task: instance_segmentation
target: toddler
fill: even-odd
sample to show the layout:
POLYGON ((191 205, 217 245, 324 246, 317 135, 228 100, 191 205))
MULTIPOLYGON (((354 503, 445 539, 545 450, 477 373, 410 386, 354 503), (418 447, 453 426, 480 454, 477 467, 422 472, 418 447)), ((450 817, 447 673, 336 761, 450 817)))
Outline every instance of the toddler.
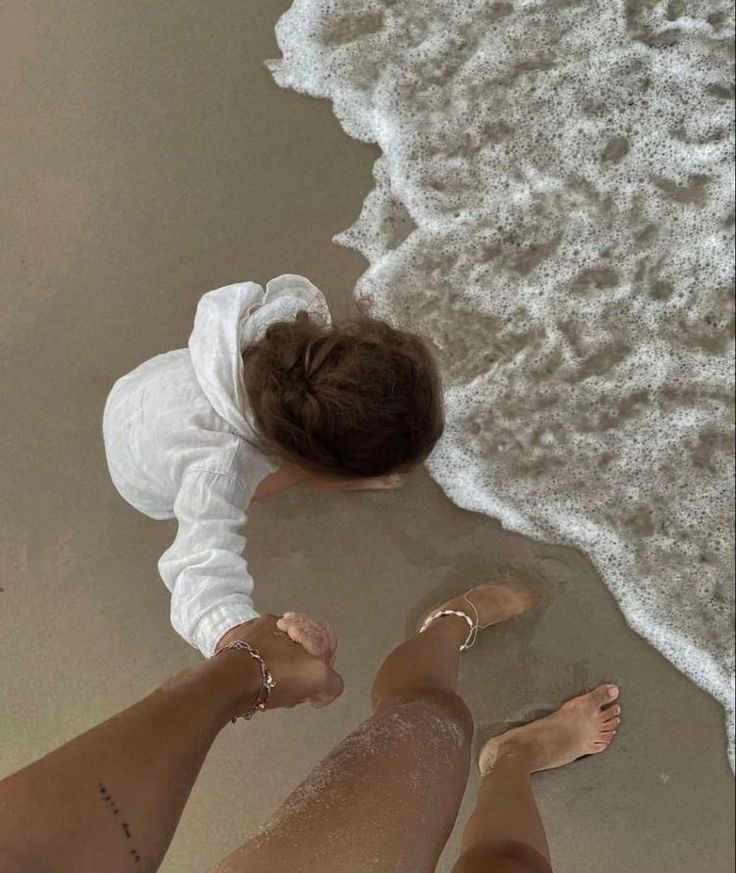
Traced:
POLYGON ((237 626, 258 617, 252 601, 253 584, 244 558, 246 510, 250 501, 301 483, 317 491, 393 487, 400 475, 426 459, 442 432, 443 418, 440 382, 432 355, 421 338, 364 315, 341 325, 333 325, 322 293, 303 277, 285 274, 262 287, 251 282, 226 286, 202 296, 187 347, 150 359, 116 382, 105 406, 103 432, 110 474, 119 493, 136 509, 155 519, 177 518, 177 537, 158 562, 160 575, 172 595, 171 620, 176 631, 209 658, 237 626))

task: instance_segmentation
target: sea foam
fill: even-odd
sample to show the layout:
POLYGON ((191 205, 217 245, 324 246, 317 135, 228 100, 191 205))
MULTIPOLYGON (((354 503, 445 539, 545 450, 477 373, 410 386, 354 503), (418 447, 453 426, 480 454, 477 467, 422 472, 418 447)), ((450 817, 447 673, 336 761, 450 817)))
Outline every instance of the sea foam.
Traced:
POLYGON ((431 337, 439 351, 446 387, 448 429, 429 464, 432 474, 456 504, 497 517, 509 529, 579 547, 593 560, 633 628, 726 707, 733 744, 733 241, 733 7, 724 0, 598 0, 514 0, 297 0, 276 28, 283 59, 269 64, 279 85, 333 101, 334 111, 349 135, 381 146, 374 187, 357 222, 337 240, 363 253, 371 265, 357 286, 386 318, 431 337))

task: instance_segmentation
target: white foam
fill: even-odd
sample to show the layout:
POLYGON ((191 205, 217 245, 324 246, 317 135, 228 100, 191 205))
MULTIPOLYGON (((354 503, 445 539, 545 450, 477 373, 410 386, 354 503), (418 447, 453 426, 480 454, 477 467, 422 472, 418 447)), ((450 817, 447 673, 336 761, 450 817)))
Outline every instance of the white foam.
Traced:
POLYGON ((349 135, 378 143, 384 154, 375 167, 376 185, 355 225, 337 239, 365 254, 371 266, 357 286, 387 318, 431 336, 439 348, 447 387, 448 432, 430 461, 431 472, 455 503, 496 516, 510 529, 579 546, 593 559, 633 627, 727 708, 733 742, 732 436, 733 358, 733 114, 732 81, 733 8, 727 0, 651 2, 545 0, 297 0, 276 29, 283 59, 270 65, 278 84, 329 99, 349 135))

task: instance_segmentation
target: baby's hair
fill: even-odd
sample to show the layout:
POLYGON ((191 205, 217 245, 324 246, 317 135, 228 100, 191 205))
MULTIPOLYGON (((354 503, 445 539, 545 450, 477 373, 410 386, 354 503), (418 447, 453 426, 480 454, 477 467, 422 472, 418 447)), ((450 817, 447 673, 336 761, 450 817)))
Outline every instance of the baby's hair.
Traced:
POLYGON ((439 372, 427 343, 417 335, 394 328, 381 320, 364 315, 337 326, 322 327, 303 312, 293 321, 275 323, 268 328, 263 339, 248 347, 244 354, 244 382, 256 430, 265 450, 312 472, 342 478, 373 477, 406 470, 427 458, 443 431, 444 419, 439 372))

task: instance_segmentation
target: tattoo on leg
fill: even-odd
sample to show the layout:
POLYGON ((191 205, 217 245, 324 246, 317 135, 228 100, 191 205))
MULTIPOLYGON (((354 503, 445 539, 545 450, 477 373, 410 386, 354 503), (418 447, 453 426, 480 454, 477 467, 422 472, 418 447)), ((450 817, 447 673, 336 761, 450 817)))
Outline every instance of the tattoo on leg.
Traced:
MULTIPOLYGON (((98 791, 103 801, 113 815, 118 816, 120 812, 111 795, 106 787, 102 782, 98 782, 98 791)), ((120 826, 125 836, 126 840, 132 840, 132 831, 130 825, 126 822, 122 822, 120 826)), ((137 849, 132 848, 129 853, 136 864, 141 863, 141 857, 137 849)))

